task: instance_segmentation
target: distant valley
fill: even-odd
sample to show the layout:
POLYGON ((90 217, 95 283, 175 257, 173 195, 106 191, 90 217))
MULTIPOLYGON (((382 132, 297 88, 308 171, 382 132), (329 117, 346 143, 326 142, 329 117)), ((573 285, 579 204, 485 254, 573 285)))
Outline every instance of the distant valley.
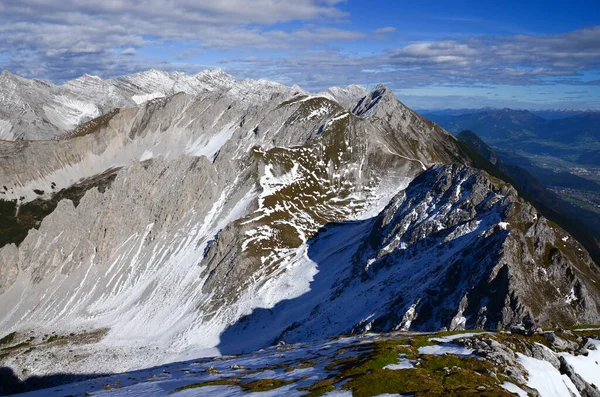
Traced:
POLYGON ((491 146, 500 159, 507 164, 524 169, 563 201, 562 205, 571 215, 585 223, 598 239, 600 239, 600 151, 600 111, 570 111, 564 110, 535 111, 504 109, 487 109, 424 111, 424 117, 436 122, 454 135, 466 130, 473 132, 491 146))

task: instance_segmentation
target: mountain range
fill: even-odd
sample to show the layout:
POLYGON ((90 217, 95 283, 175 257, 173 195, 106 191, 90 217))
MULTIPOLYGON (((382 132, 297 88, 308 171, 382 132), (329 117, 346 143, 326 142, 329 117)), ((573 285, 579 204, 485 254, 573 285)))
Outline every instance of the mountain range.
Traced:
POLYGON ((423 115, 442 126, 448 131, 456 134, 463 130, 469 130, 473 131, 486 142, 494 147, 514 153, 519 153, 531 156, 554 156, 578 164, 586 166, 600 166, 600 131, 597 126, 600 121, 600 112, 583 112, 568 117, 545 119, 527 110, 490 109, 467 114, 428 113, 423 115))
POLYGON ((537 329, 600 323, 600 271, 583 245, 521 197, 513 186, 482 167, 477 153, 436 124, 407 108, 386 86, 333 88, 319 94, 262 80, 238 80, 218 70, 192 75, 151 71, 105 81, 89 75, 58 86, 37 80, 27 80, 4 72, 0 78, 2 131, 0 173, 2 244, 0 255, 0 327, 9 346, 0 350, 0 363, 21 378, 65 372, 95 374, 120 372, 205 356, 248 352, 281 342, 300 343, 347 334, 405 331, 537 329))

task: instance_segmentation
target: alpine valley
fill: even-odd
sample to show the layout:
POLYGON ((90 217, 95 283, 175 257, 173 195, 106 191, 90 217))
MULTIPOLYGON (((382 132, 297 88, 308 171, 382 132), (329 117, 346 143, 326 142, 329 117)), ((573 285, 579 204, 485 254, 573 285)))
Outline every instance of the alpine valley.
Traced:
POLYGON ((4 71, 0 77, 0 359, 0 394, 49 387, 32 395, 247 395, 345 395, 368 396, 404 393, 415 395, 484 395, 599 396, 598 359, 600 312, 600 269, 582 244, 523 198, 502 171, 474 149, 403 105, 388 88, 335 87, 317 94, 263 80, 238 80, 218 69, 192 75, 152 70, 109 80, 87 75, 59 86, 40 80, 27 80, 4 71))

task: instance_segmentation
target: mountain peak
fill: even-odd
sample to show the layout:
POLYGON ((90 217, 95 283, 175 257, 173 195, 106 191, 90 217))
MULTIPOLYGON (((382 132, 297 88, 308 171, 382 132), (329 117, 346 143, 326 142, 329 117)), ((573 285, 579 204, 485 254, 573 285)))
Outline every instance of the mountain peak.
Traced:
POLYGON ((391 101, 397 101, 392 91, 382 84, 378 84, 375 88, 370 91, 367 95, 360 99, 352 111, 356 116, 368 118, 374 115, 380 103, 388 103, 391 101))
POLYGON ((0 78, 5 79, 15 79, 20 78, 18 75, 14 74, 7 70, 3 70, 1 74, 0 73, 0 78))
POLYGON ((322 96, 337 102, 345 108, 348 109, 352 109, 356 105, 357 101, 368 94, 368 89, 364 87, 357 85, 349 85, 343 88, 337 86, 331 87, 317 95, 322 96))

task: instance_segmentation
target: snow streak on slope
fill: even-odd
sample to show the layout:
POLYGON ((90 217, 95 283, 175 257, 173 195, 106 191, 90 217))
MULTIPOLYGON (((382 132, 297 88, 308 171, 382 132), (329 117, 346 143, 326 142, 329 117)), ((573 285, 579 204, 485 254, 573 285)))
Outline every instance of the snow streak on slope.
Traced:
POLYGON ((0 140, 10 140, 14 139, 14 136, 11 132, 12 129, 12 125, 10 121, 4 120, 0 120, 0 140))
POLYGON ((151 100, 165 97, 165 94, 160 92, 152 92, 154 93, 136 95, 132 96, 133 101, 138 105, 151 100))
POLYGON ((216 154, 227 141, 231 139, 235 131, 235 123, 231 122, 223 127, 220 132, 213 136, 208 138, 205 136, 200 137, 195 141, 190 141, 184 150, 186 154, 194 156, 205 156, 210 159, 213 159, 216 154))
POLYGON ((45 106, 43 107, 45 115, 49 122, 63 131, 67 131, 72 129, 80 123, 101 115, 96 105, 93 104, 71 99, 64 96, 59 96, 55 98, 57 104, 53 106, 45 106))
MULTIPOLYGON (((209 240, 226 225, 245 214, 249 205, 256 197, 255 190, 242 182, 234 181, 220 193, 210 184, 200 190, 207 196, 215 195, 211 207, 189 207, 171 227, 167 227, 157 211, 167 202, 183 200, 176 193, 181 189, 192 194, 212 176, 194 168, 194 159, 187 159, 174 164, 152 163, 146 171, 139 164, 117 178, 115 184, 125 184, 130 176, 140 179, 150 177, 163 168, 162 193, 135 199, 136 204, 149 200, 156 203, 149 214, 138 214, 137 222, 147 222, 145 228, 128 235, 126 230, 109 232, 109 236, 118 232, 119 238, 111 237, 113 247, 107 247, 102 235, 84 234, 70 244, 72 233, 56 230, 48 254, 55 258, 56 267, 40 282, 34 283, 36 268, 23 269, 15 283, 1 298, 12 310, 4 315, 0 323, 0 329, 9 329, 17 323, 19 328, 69 330, 109 328, 109 332, 99 346, 82 348, 81 354, 83 358, 76 366, 81 370, 91 371, 106 370, 117 371, 175 359, 184 354, 202 355, 202 349, 216 345, 227 317, 215 319, 216 323, 203 322, 197 306, 208 299, 201 291, 203 268, 197 265, 209 240), (183 169, 189 171, 183 181, 169 187, 171 177, 175 182, 183 169), (115 350, 126 357, 117 363, 109 359, 115 350), (160 346, 168 351, 155 352, 149 346, 160 346), (77 258, 83 255, 89 255, 86 261, 79 264, 77 258), (141 352, 137 346, 145 347, 141 352)), ((65 221, 76 216, 76 211, 88 211, 106 199, 96 192, 89 192, 76 210, 63 201, 47 221, 52 222, 54 217, 61 217, 65 221)), ((114 197, 114 203, 131 203, 133 197, 114 197)), ((64 363, 54 361, 44 370, 51 372, 64 363)), ((35 235, 22 244, 40 244, 35 235)), ((45 232, 43 224, 40 232, 45 232)))

